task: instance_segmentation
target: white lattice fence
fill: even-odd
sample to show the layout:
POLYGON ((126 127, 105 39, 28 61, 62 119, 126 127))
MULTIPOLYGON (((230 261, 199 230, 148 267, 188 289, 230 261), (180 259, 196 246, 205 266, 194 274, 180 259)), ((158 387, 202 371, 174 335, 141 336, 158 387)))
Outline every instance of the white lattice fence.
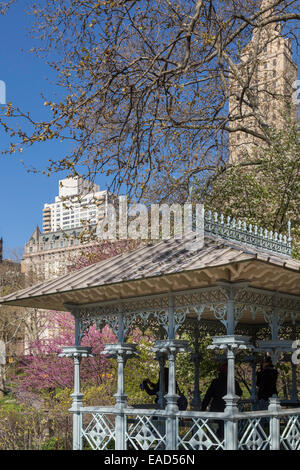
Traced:
POLYGON ((288 416, 281 418, 280 425, 281 423, 280 444, 281 448, 285 450, 300 450, 300 415, 298 414, 296 415, 288 416))
MULTIPOLYGON (((115 425, 117 411, 112 408, 108 409, 100 408, 94 410, 86 408, 82 413, 82 423, 81 434, 83 442, 83 448, 89 447, 95 450, 115 449, 117 440, 117 445, 130 450, 163 450, 170 445, 170 436, 165 435, 167 428, 168 413, 162 410, 147 412, 146 410, 126 409, 122 419, 124 424, 124 440, 120 442, 120 436, 116 436, 115 425)), ((234 422, 238 421, 236 443, 238 450, 266 450, 273 449, 292 450, 300 450, 300 409, 284 410, 265 412, 245 412, 234 416, 234 422)), ((226 448, 224 436, 228 431, 225 422, 229 418, 221 413, 214 414, 194 412, 179 412, 174 423, 173 429, 175 434, 174 449, 183 450, 221 450, 226 448)), ((174 419, 174 415, 170 415, 170 419, 174 419)))
POLYGON ((104 450, 110 448, 114 448, 115 438, 115 417, 112 415, 107 415, 103 413, 92 413, 92 418, 87 426, 82 425, 82 431, 83 445, 85 445, 85 440, 90 445, 93 450, 104 450))
POLYGON ((144 415, 138 415, 136 416, 127 418, 127 431, 126 436, 127 448, 131 448, 137 450, 158 450, 165 449, 166 445, 166 432, 165 419, 160 417, 156 417, 144 415))
POLYGON ((177 418, 177 423, 178 449, 209 450, 217 450, 224 449, 224 422, 220 420, 215 420, 199 418, 183 419, 177 418))
POLYGON ((247 418, 239 422, 239 427, 238 450, 266 450, 270 448, 270 439, 269 420, 266 418, 247 418))

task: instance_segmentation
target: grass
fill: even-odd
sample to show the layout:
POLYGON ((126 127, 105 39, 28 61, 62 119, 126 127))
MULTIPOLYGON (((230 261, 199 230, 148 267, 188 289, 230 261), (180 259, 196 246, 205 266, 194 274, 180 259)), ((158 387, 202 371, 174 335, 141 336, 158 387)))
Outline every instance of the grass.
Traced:
POLYGON ((22 407, 21 406, 16 400, 12 394, 8 394, 0 398, 0 410, 7 411, 7 412, 12 411, 21 411, 22 407))

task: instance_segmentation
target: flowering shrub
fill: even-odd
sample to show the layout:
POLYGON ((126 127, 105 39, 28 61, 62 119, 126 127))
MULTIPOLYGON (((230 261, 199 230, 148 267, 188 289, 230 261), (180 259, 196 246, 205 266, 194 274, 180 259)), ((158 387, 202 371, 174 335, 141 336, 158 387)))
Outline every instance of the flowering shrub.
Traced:
MULTIPOLYGON (((70 346, 74 344, 74 319, 70 314, 54 312, 51 312, 49 322, 49 331, 51 331, 51 336, 46 337, 37 341, 30 343, 28 348, 29 354, 25 355, 20 362, 19 367, 22 373, 17 376, 14 381, 17 395, 24 398, 45 389, 68 388, 72 388, 73 384, 73 361, 68 358, 57 357, 63 346, 70 346)), ((116 341, 115 336, 107 326, 101 332, 92 326, 83 339, 82 344, 92 347, 94 357, 83 359, 81 363, 81 377, 83 383, 90 383, 95 385, 99 385, 105 380, 114 375, 111 362, 101 354, 106 343, 112 343, 116 341)))
MULTIPOLYGON (((29 342, 26 354, 19 363, 19 374, 14 381, 15 390, 18 397, 24 401, 28 398, 32 399, 32 395, 44 390, 49 390, 68 388, 73 388, 73 361, 68 358, 57 357, 63 346, 72 346, 74 342, 74 319, 71 314, 52 311, 48 315, 48 319, 43 323, 47 326, 45 335, 40 335, 39 340, 29 342)), ((99 386, 104 382, 112 382, 115 376, 115 365, 101 354, 106 343, 114 343, 116 340, 115 336, 107 326, 100 332, 95 326, 91 326, 82 340, 82 345, 91 346, 94 357, 83 359, 81 363, 81 379, 83 386, 99 386)), ((131 250, 137 247, 141 243, 135 240, 125 240, 114 242, 107 241, 89 248, 75 258, 69 270, 75 271, 103 260, 131 250)), ((135 333, 135 339, 139 339, 141 333, 135 333)))
MULTIPOLYGON (((72 392, 74 376, 74 368, 72 359, 58 356, 63 346, 70 346, 74 344, 74 320, 71 314, 55 312, 51 312, 49 323, 49 330, 52 335, 28 344, 29 355, 24 355, 19 364, 19 373, 13 378, 15 396, 22 402, 36 403, 37 407, 44 405, 49 398, 49 392, 56 402, 61 400, 62 396, 61 391, 67 390, 68 398, 72 392)), ((91 346, 94 356, 90 358, 84 358, 81 363, 81 382, 86 404, 93 405, 111 405, 113 401, 113 396, 116 391, 116 383, 117 379, 116 362, 102 355, 105 344, 116 342, 116 337, 107 325, 100 332, 93 324, 82 339, 82 345, 91 346)), ((140 357, 136 359, 131 359, 127 364, 125 370, 125 379, 130 401, 137 402, 149 401, 149 397, 139 389, 139 384, 143 378, 148 377, 157 381, 158 367, 153 354, 150 350, 153 345, 153 339, 149 336, 143 335, 138 329, 134 329, 129 340, 135 342, 139 345, 140 357)), ((65 411, 70 407, 71 401, 64 407, 65 411)))

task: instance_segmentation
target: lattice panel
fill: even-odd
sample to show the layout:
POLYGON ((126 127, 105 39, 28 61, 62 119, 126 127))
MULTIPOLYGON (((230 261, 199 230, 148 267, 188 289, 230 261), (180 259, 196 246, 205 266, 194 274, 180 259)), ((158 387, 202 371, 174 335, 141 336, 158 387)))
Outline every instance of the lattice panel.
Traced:
POLYGON ((85 438, 92 448, 94 450, 102 450, 107 449, 110 443, 114 443, 115 439, 115 425, 107 415, 103 414, 95 413, 92 419, 88 425, 84 430, 82 427, 82 437, 85 438))
POLYGON ((220 450, 225 448, 224 437, 224 427, 223 423, 211 420, 198 418, 193 418, 187 422, 179 419, 178 422, 178 449, 195 450, 220 450))
POLYGON ((294 415, 281 420, 281 425, 283 422, 283 429, 281 433, 280 440, 281 448, 288 450, 300 450, 300 415, 294 415))
POLYGON ((241 450, 264 450, 269 449, 270 445, 269 425, 269 421, 265 418, 249 419, 244 420, 239 423, 239 441, 238 448, 241 450))
POLYGON ((127 444, 128 449, 131 445, 135 450, 152 450, 165 449, 166 445, 166 441, 165 420, 161 419, 156 420, 154 417, 148 416, 142 415, 144 416, 137 416, 134 420, 129 418, 128 423, 128 428, 126 436, 127 444))

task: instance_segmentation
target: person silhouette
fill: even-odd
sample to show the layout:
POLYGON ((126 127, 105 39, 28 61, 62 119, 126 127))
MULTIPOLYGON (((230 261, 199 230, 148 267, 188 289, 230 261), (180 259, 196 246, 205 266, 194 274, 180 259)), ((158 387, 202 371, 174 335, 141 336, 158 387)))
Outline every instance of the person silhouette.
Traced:
MULTIPOLYGON (((151 380, 147 378, 145 379, 144 379, 141 385, 141 389, 145 391, 147 394, 151 396, 156 395, 155 402, 157 404, 159 400, 160 384, 160 380, 157 381, 159 382, 154 383, 150 381, 151 380)), ((164 394, 168 394, 168 388, 169 370, 168 368, 164 368, 164 375, 163 373, 164 379, 164 386, 163 388, 164 394)))
MULTIPOLYGON (((227 364, 222 364, 219 369, 219 373, 217 378, 213 379, 203 399, 201 409, 202 411, 206 411, 206 410, 209 405, 209 411, 214 412, 224 412, 226 404, 223 398, 227 393, 227 364)), ((224 420, 215 420, 218 425, 217 436, 223 440, 224 434, 224 420)), ((242 396, 242 391, 237 380, 235 380, 235 392, 237 396, 242 396)))
POLYGON ((256 383, 258 390, 257 396, 258 400, 258 410, 265 410, 268 408, 269 400, 272 396, 278 394, 277 389, 277 384, 278 372, 273 364, 270 356, 266 356, 261 363, 260 371, 257 372, 256 383))
MULTIPOLYGON (((152 383, 149 379, 145 379, 140 386, 141 389, 145 391, 149 395, 156 395, 155 402, 157 405, 159 402, 160 384, 160 380, 156 383, 152 383)), ((176 392, 179 396, 177 404, 178 404, 179 410, 183 411, 187 409, 188 403, 187 399, 184 394, 180 390, 178 385, 176 381, 176 392)), ((164 368, 164 374, 163 372, 164 381, 164 385, 162 391, 164 397, 168 392, 169 370, 168 368, 164 368)))

